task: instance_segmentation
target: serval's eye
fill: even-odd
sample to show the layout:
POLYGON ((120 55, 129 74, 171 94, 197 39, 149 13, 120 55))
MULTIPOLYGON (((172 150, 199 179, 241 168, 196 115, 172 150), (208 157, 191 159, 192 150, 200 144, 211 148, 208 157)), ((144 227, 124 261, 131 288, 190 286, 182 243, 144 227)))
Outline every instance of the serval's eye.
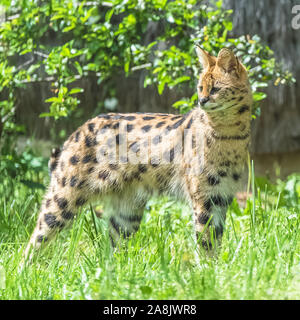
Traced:
POLYGON ((218 92, 221 88, 213 87, 210 92, 211 95, 213 95, 218 92))
POLYGON ((203 90, 203 86, 199 86, 200 91, 202 92, 203 90))

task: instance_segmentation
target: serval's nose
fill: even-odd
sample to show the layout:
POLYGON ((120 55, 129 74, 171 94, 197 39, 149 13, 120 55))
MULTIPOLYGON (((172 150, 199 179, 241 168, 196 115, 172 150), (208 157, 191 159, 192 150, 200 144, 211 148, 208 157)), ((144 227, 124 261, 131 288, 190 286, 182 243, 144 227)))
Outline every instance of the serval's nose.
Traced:
POLYGON ((210 101, 209 100, 209 97, 207 96, 205 97, 200 98, 200 102, 201 106, 204 106, 206 102, 210 101))

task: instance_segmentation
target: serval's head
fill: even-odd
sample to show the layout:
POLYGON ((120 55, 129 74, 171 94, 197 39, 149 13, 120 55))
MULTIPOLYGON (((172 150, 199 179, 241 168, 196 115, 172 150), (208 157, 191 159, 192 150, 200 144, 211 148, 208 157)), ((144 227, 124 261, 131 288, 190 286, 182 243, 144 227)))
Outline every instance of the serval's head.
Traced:
POLYGON ((201 108, 210 113, 222 110, 227 110, 234 109, 246 104, 249 104, 252 98, 251 92, 246 69, 232 51, 226 48, 221 49, 217 57, 211 55, 196 45, 196 50, 199 60, 203 67, 203 71, 200 76, 197 88, 199 101, 201 108))

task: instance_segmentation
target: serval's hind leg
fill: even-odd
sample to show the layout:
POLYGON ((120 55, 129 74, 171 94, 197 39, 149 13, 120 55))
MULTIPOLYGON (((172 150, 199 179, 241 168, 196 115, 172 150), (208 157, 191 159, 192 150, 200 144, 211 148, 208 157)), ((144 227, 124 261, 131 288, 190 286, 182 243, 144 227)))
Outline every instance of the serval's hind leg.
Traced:
POLYGON ((67 188, 61 188, 57 190, 50 185, 49 191, 45 195, 38 218, 36 226, 25 251, 25 261, 31 261, 33 257, 39 250, 42 247, 49 243, 52 238, 61 230, 71 225, 75 215, 80 207, 86 203, 88 199, 78 190, 70 192, 67 188))

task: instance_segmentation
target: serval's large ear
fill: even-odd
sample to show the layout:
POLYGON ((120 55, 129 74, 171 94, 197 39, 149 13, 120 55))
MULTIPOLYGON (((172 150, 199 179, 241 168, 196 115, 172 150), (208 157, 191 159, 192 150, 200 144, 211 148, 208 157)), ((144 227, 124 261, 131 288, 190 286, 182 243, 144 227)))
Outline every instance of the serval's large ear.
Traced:
POLYGON ((242 67, 238 59, 231 50, 227 48, 222 48, 224 49, 221 49, 217 57, 217 65, 220 69, 226 73, 230 73, 234 71, 235 71, 237 75, 240 73, 242 67))
POLYGON ((196 52, 200 62, 205 70, 206 69, 210 67, 211 67, 216 64, 216 59, 215 57, 210 55, 207 51, 204 50, 196 44, 196 52))

